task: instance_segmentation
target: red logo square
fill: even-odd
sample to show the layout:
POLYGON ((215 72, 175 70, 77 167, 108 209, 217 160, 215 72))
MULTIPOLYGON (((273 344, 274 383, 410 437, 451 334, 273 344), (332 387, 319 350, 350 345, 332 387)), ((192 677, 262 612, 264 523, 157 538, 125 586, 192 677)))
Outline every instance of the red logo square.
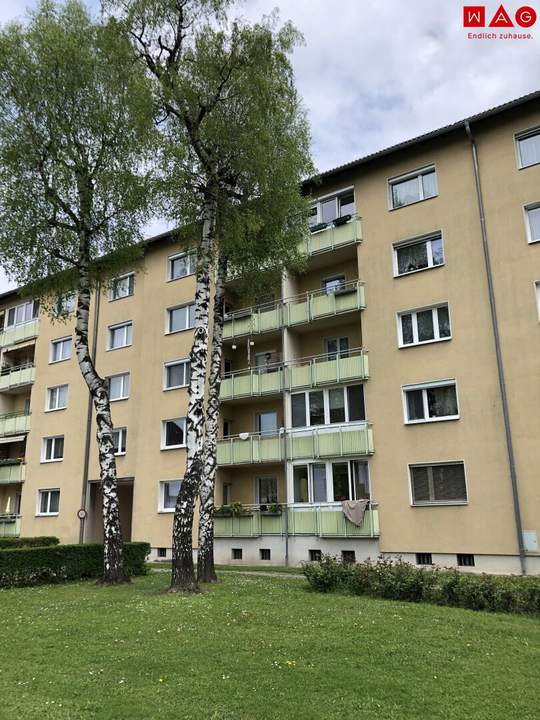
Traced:
POLYGON ((464 6, 463 11, 463 21, 464 27, 485 27, 485 6, 464 6))

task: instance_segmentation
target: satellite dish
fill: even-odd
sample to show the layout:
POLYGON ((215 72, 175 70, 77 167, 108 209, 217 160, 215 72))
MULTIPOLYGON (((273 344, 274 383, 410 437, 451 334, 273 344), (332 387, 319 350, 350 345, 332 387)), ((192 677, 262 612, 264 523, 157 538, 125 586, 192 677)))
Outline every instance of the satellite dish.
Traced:
POLYGON ((248 432, 244 432, 239 434, 239 438, 242 440, 246 440, 249 438, 249 434, 248 432))

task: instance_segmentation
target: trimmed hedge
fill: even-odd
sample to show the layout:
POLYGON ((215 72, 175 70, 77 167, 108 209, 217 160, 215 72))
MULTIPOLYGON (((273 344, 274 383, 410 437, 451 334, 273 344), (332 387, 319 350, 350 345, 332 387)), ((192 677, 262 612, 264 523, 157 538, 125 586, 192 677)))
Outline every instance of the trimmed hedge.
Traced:
POLYGON ((11 549, 27 547, 40 547, 58 545, 60 541, 57 537, 51 536, 39 536, 35 537, 12 537, 0 538, 0 550, 5 549, 11 549))
MULTIPOLYGON (((83 544, 81 545, 57 545, 53 546, 0 550, 0 587, 9 587, 32 586, 48 583, 55 583, 101 577, 103 573, 103 546, 99 544, 83 544)), ((146 558, 150 551, 150 544, 142 542, 124 543, 124 554, 127 571, 131 575, 142 575, 146 573, 146 558)))
POLYGON ((303 571, 311 587, 319 592, 344 591, 354 594, 404 601, 430 603, 476 610, 540 615, 540 577, 477 575, 460 572, 454 569, 418 568, 406 562, 379 558, 375 563, 368 561, 356 564, 346 563, 331 556, 323 556, 320 562, 303 563, 303 571))

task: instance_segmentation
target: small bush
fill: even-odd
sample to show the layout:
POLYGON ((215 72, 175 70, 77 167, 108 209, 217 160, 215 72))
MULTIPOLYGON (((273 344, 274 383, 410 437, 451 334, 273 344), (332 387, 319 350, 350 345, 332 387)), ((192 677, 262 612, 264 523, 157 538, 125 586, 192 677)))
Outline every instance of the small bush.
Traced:
POLYGON ((27 547, 40 547, 58 545, 60 541, 57 537, 51 536, 38 536, 36 537, 12 537, 0 538, 0 549, 13 549, 27 547))
POLYGON ((374 563, 368 561, 357 564, 349 564, 330 556, 323 556, 320 562, 304 563, 303 568, 306 577, 312 588, 320 592, 329 592, 335 590, 345 590, 357 595, 368 595, 381 598, 414 602, 426 602, 475 610, 535 614, 540 614, 540 578, 534 577, 479 575, 461 573, 456 570, 441 570, 434 568, 417 568, 406 562, 380 558, 374 563))
MULTIPOLYGON (((82 545, 59 545, 44 547, 28 547, 0 550, 0 587, 30 586, 101 577, 103 573, 103 546, 96 544, 84 544, 82 545)), ((142 542, 134 542, 124 544, 125 567, 130 575, 146 574, 146 558, 150 551, 150 544, 142 542)))

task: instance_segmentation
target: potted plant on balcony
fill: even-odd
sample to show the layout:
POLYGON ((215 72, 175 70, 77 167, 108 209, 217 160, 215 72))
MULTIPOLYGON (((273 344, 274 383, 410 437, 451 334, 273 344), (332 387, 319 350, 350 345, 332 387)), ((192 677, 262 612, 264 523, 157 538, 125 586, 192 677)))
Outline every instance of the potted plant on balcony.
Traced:
POLYGON ((233 515, 239 517, 253 517, 253 512, 250 508, 246 508, 242 503, 236 502, 235 503, 231 503, 230 508, 233 515))
POLYGON ((260 506, 260 512, 266 516, 281 516, 282 512, 282 506, 277 502, 275 503, 271 503, 260 506))
POLYGON ((214 516, 223 518, 232 517, 233 513, 231 507, 227 505, 222 505, 224 506, 216 507, 214 511, 214 516))

